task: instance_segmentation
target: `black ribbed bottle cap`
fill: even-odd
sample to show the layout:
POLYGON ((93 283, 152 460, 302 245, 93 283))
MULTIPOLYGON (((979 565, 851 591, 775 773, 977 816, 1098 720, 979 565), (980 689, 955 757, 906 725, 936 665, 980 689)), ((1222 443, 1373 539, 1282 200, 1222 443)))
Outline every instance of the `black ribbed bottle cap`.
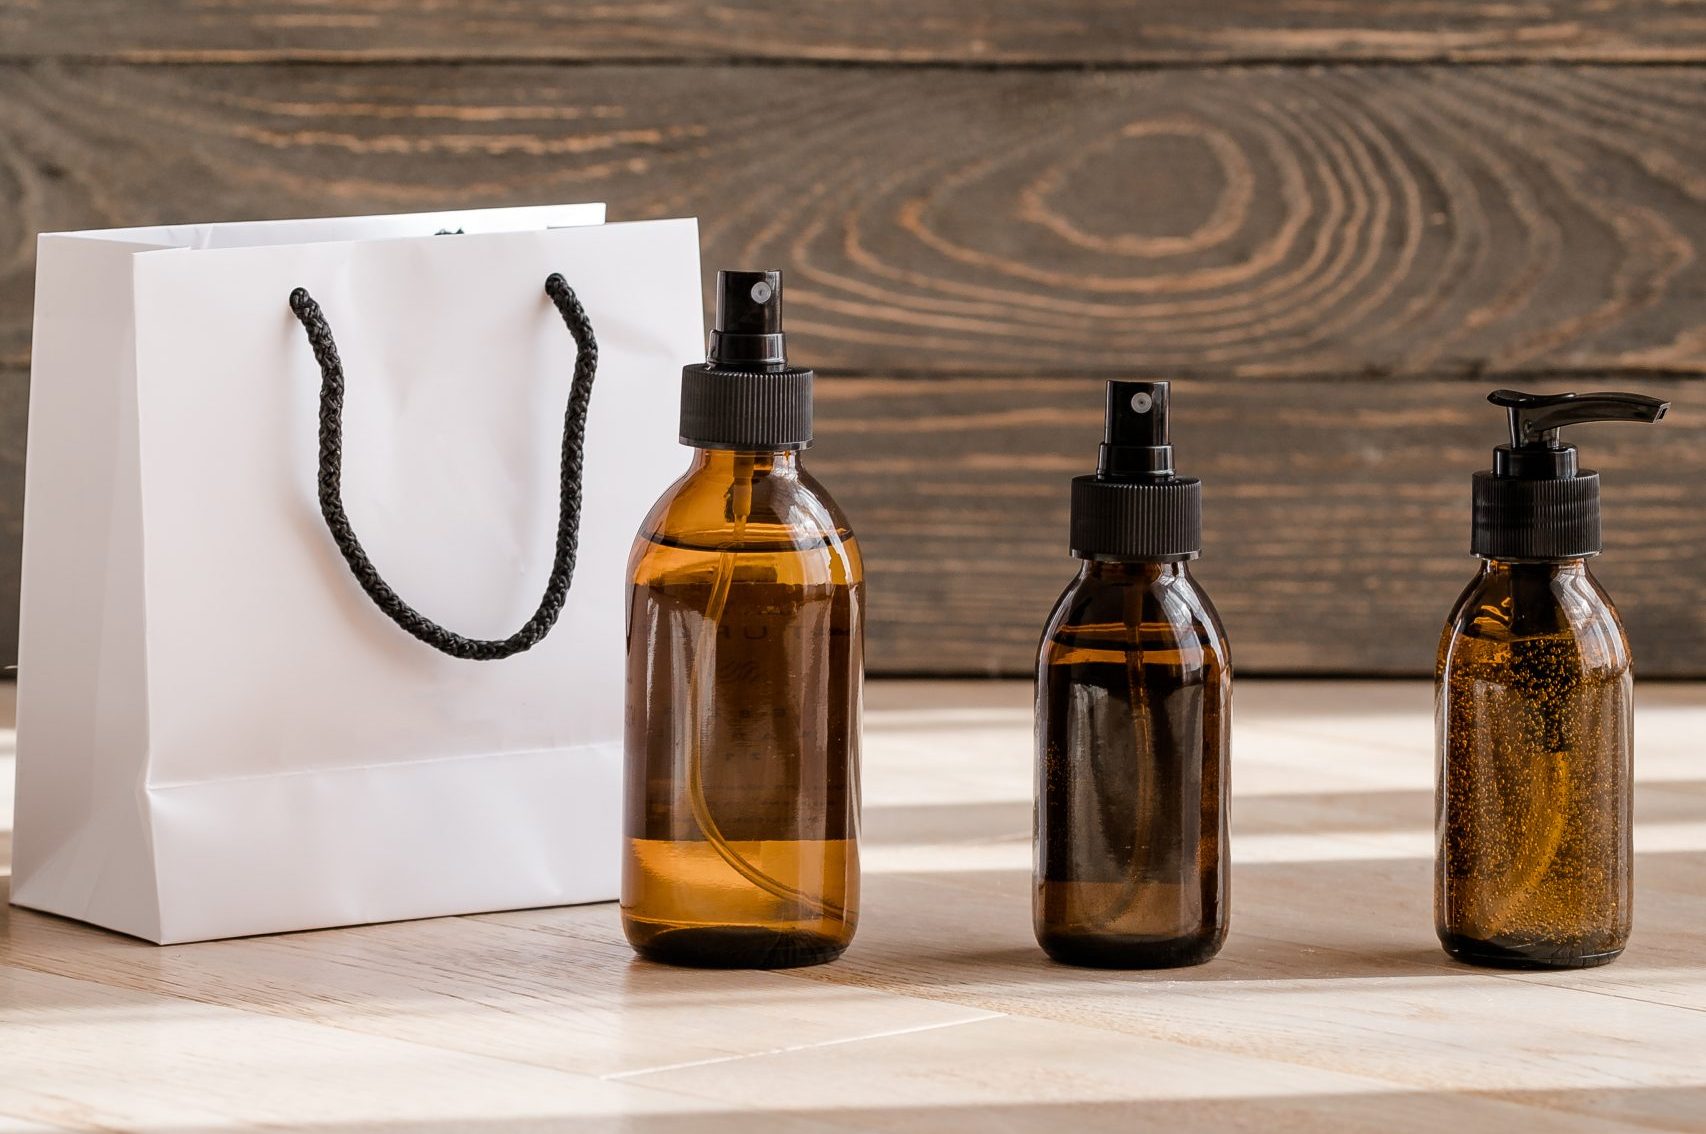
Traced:
POLYGON ((680 442, 699 448, 772 451, 806 449, 812 442, 812 370, 788 366, 782 318, 782 279, 780 271, 718 271, 716 310, 706 363, 684 366, 681 391, 680 442))
POLYGON ((1085 559, 1174 560, 1197 558, 1201 551, 1201 481, 1176 475, 1168 424, 1170 393, 1168 382, 1108 382, 1104 437, 1095 474, 1073 478, 1071 496, 1070 544, 1073 555, 1085 559))
POLYGON ((1568 479, 1521 479, 1497 476, 1490 470, 1474 474, 1471 553, 1485 558, 1544 560, 1575 558, 1597 555, 1603 548, 1601 529, 1600 482, 1597 472, 1584 469, 1568 479))
POLYGON ((1152 560, 1196 558, 1201 552, 1201 484, 1197 479, 1181 477, 1168 482, 1144 483, 1111 483, 1087 474, 1073 479, 1071 503, 1071 549, 1075 557, 1152 560))

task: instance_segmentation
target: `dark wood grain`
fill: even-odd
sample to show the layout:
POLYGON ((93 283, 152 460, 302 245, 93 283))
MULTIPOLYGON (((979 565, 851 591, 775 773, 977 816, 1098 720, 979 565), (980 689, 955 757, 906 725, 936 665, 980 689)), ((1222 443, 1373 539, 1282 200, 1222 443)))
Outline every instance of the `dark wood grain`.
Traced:
MULTIPOLYGON (((1438 379, 1370 386, 1356 381, 1186 380, 1176 385, 1176 434, 1181 470, 1205 481, 1205 556, 1195 567, 1227 623, 1239 673, 1428 674, 1444 617, 1475 568, 1467 554, 1469 479, 1501 436, 1502 417, 1483 401, 1488 384, 1438 379)), ((1100 425, 1101 382, 1093 379, 829 379, 818 385, 818 442, 807 461, 851 515, 865 552, 871 597, 869 660, 872 672, 1027 674, 1048 609, 1076 568, 1066 548, 1068 480, 1093 468, 1100 425)), ((1706 676, 1706 383, 1647 379, 1638 388, 1673 400, 1673 412, 1660 426, 1586 426, 1577 431, 1585 461, 1604 477, 1607 553, 1594 567, 1619 604, 1644 676, 1706 676)), ((16 595, 22 481, 23 375, 0 370, 0 589, 16 595)), ((15 638, 15 609, 0 606, 0 642, 15 638)))
POLYGON ((0 67, 0 201, 0 338, 0 358, 20 362, 26 353, 33 232, 127 222, 337 213, 605 198, 618 218, 700 214, 708 266, 765 262, 788 267, 796 349, 821 366, 872 374, 1109 372, 1137 368, 1222 376, 1409 376, 1598 369, 1696 374, 1706 362, 1706 68, 1277 68, 1110 74, 701 67, 159 67, 47 64, 0 67))
POLYGON ((289 59, 460 59, 486 57, 557 60, 750 58, 878 63, 1131 64, 1279 59, 1383 60, 1496 59, 1682 61, 1706 58, 1706 6, 1695 0, 1553 0, 1518 4, 1452 0, 1422 4, 1369 0, 876 0, 740 0, 717 4, 542 0, 460 0, 456 3, 416 4, 387 0, 178 0, 0 0, 0 54, 8 56, 78 55, 149 61, 259 61, 289 59))
MULTIPOLYGON (((1174 385, 1174 422, 1180 471, 1203 479, 1205 552, 1196 569, 1226 623, 1239 673, 1430 674, 1443 620, 1476 568, 1468 553, 1470 478, 1504 436, 1503 414, 1485 402, 1486 383, 1425 380, 1397 383, 1197 379, 1174 385)), ((1069 478, 1093 470, 1101 423, 1102 383, 1086 379, 966 379, 823 381, 818 396, 818 443, 807 463, 848 511, 864 549, 869 580, 872 666, 877 671, 1030 673, 1040 632, 1053 602, 1075 571, 1066 543, 1069 478)), ((1638 388, 1673 400, 1673 414, 1658 426, 1604 425, 1577 429, 1584 463, 1602 472, 1607 553, 1593 567, 1619 605, 1642 675, 1706 675, 1706 384, 1673 380, 1640 382, 1638 388)))
MULTIPOLYGON (((1047 607, 1073 568, 1064 551, 1066 479, 1091 462, 1101 375, 1182 375, 1179 437, 1186 464, 1209 483, 1209 548, 1200 570, 1228 619, 1241 672, 1429 672, 1437 625, 1473 567, 1465 555, 1468 473, 1485 464, 1499 421, 1479 400, 1490 385, 1561 372, 1669 392, 1679 411, 1656 430, 1594 430, 1588 456, 1608 474, 1608 580, 1629 622, 1644 673, 1706 674, 1700 492, 1706 317, 1706 67, 1267 67, 1139 72, 718 66, 155 66, 50 61, 0 64, 0 368, 0 438, 0 594, 13 594, 34 233, 108 225, 604 199, 617 219, 700 214, 707 265, 787 267, 794 351, 825 370, 817 467, 854 516, 872 561, 873 672, 1025 672, 1047 607)), ((253 6, 201 8, 211 22, 253 6)))

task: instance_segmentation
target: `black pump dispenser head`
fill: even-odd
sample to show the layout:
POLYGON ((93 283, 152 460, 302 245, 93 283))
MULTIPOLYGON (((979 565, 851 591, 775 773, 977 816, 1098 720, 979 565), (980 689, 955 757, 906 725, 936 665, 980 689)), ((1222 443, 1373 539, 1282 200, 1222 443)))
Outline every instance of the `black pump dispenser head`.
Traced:
POLYGON ((1176 475, 1169 433, 1170 387, 1168 382, 1110 381, 1107 386, 1104 438, 1100 447, 1096 474, 1074 478, 1071 502, 1071 550, 1078 558, 1144 561, 1195 559, 1201 552, 1200 516, 1201 486, 1197 479, 1176 475))
POLYGON ((710 335, 706 362, 683 367, 680 442, 701 448, 753 451, 799 450, 809 446, 812 439, 812 370, 788 366, 782 311, 782 273, 778 271, 726 271, 718 271, 714 326, 710 335))
POLYGON ((1484 558, 1523 560, 1558 560, 1592 556, 1602 551, 1599 475, 1579 467, 1577 450, 1560 439, 1559 430, 1570 425, 1602 421, 1656 422, 1665 415, 1669 403, 1639 394, 1614 392, 1544 395, 1501 389, 1489 394, 1488 401, 1507 410, 1511 440, 1494 451, 1494 469, 1474 474, 1472 552, 1484 558))

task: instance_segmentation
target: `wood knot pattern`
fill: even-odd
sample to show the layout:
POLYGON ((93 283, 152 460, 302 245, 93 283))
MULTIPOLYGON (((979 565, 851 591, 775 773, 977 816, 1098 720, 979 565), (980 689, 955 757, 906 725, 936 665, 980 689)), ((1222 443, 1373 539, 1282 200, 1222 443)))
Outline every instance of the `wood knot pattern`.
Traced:
MULTIPOLYGON (((790 282, 796 325, 822 365, 870 371, 952 368, 969 373, 1089 370, 1266 377, 1443 375, 1558 368, 1697 370, 1706 362, 1706 322, 1687 298, 1706 286, 1706 136, 1692 126, 1706 111, 1706 87, 1695 73, 1452 71, 1369 68, 1320 75, 1287 69, 1211 73, 1021 77, 1000 84, 931 79, 928 92, 896 93, 893 126, 867 128, 884 139, 882 169, 825 180, 812 217, 770 245, 795 268, 790 282)), ((764 231, 760 211, 787 207, 782 193, 715 221, 711 232, 764 231)))
POLYGON ((175 69, 43 64, 1 69, 0 184, 19 205, 1 215, 0 357, 27 355, 30 231, 180 217, 360 212, 547 199, 609 199, 615 218, 700 215, 710 264, 769 261, 789 266, 793 350, 819 368, 872 374, 1133 371, 1220 376, 1423 376, 1595 368, 1697 373, 1706 368, 1706 255, 1706 77, 1695 68, 1246 68, 1121 72, 466 66, 447 87, 441 69, 413 67, 175 69), (118 174, 130 179, 122 199, 108 192, 118 174))

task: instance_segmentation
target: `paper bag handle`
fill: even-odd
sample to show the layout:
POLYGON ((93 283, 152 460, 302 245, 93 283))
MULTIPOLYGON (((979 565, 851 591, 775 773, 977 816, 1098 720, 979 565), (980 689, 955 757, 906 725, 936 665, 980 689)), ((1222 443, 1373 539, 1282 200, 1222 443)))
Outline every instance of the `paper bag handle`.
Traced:
POLYGON ((448 655, 469 660, 499 660, 524 651, 542 641, 560 616, 570 587, 576 560, 582 497, 585 426, 597 364, 597 344, 588 314, 562 275, 554 272, 545 280, 545 292, 554 303, 578 348, 564 422, 560 475, 560 501, 554 560, 545 591, 536 611, 517 632, 505 639, 473 639, 453 632, 422 615, 400 597, 374 567, 353 530, 342 501, 342 422, 345 380, 333 333, 320 307, 304 288, 297 287, 289 297, 290 306, 303 326, 321 372, 318 493, 323 520, 357 581, 373 602, 403 630, 448 655))

